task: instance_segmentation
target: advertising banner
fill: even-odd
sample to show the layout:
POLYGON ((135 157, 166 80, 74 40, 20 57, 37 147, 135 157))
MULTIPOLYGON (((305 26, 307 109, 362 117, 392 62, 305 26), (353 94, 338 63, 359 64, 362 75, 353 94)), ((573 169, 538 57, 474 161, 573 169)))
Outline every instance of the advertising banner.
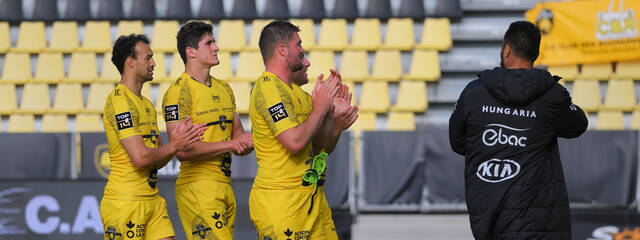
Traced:
POLYGON ((540 28, 542 36, 540 51, 540 55, 536 63, 546 65, 561 65, 599 63, 636 60, 640 59, 640 38, 638 34, 638 12, 640 8, 640 1, 628 0, 582 0, 579 1, 539 2, 536 7, 526 12, 525 17, 527 21, 534 23, 540 28))
POLYGON ((38 179, 69 179, 71 171, 70 167, 71 161, 71 133, 2 133, 0 136, 0 161, 3 167, 0 167, 0 179, 9 180, 38 179))

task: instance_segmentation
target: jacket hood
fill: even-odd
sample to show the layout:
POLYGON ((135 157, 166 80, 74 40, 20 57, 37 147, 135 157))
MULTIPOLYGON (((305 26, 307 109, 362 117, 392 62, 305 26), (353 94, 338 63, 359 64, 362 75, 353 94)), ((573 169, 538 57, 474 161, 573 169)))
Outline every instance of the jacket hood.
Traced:
POLYGON ((538 69, 508 69, 497 67, 493 69, 483 71, 478 74, 481 83, 487 88, 490 93, 500 101, 506 104, 520 106, 527 105, 549 90, 560 78, 555 76, 552 77, 550 73, 544 70, 538 69))

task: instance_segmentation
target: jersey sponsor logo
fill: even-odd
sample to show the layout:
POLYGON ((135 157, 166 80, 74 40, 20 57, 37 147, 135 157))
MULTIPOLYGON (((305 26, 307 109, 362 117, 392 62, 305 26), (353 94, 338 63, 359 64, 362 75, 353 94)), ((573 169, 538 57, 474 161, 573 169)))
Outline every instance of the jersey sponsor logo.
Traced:
POLYGON ((153 189, 155 189, 157 185, 158 177, 157 172, 159 171, 155 168, 152 168, 149 174, 148 181, 149 186, 153 189))
POLYGON ((505 115, 516 116, 532 118, 536 118, 537 116, 535 110, 519 109, 506 107, 488 106, 484 105, 483 107, 482 105, 482 112, 485 113, 501 114, 505 115))
POLYGON ((199 215, 192 220, 191 224, 192 228, 191 231, 193 239, 199 239, 212 240, 214 239, 214 235, 212 233, 212 229, 203 218, 199 215))
POLYGON ((165 121, 174 121, 179 120, 179 105, 175 104, 177 105, 169 105, 164 107, 165 117, 165 121))
POLYGON ((479 165, 476 175, 482 180, 489 183, 496 183, 504 181, 512 178, 516 176, 520 171, 520 165, 516 162, 512 160, 504 159, 506 160, 495 159, 495 158, 484 162, 479 165))
POLYGON ((289 115, 285 108, 284 104, 281 102, 278 103, 268 108, 268 110, 271 116, 274 123, 275 123, 279 121, 288 117, 289 115))
POLYGON ((497 144, 504 145, 508 145, 520 147, 525 147, 527 138, 528 137, 516 135, 516 132, 523 132, 529 129, 521 129, 515 128, 500 124, 489 124, 485 130, 482 135, 482 139, 483 143, 487 146, 493 146, 497 144), (507 131, 514 132, 512 136, 506 133, 507 131))
POLYGON ((126 129, 131 128, 133 127, 133 123, 131 113, 129 112, 123 112, 125 113, 116 114, 115 116, 117 128, 118 130, 122 130, 126 129))

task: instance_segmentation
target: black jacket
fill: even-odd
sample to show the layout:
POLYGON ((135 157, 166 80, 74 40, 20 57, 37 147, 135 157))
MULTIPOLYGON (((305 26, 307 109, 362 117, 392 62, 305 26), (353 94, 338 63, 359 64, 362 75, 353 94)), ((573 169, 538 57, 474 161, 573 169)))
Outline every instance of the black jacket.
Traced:
POLYGON ((459 97, 449 123, 449 136, 452 149, 465 157, 465 195, 473 234, 476 239, 571 239, 570 213, 566 188, 556 137, 572 138, 577 137, 586 130, 588 123, 584 112, 577 106, 572 104, 570 96, 566 89, 557 83, 557 77, 552 77, 547 71, 536 69, 512 69, 496 68, 481 72, 478 79, 468 84, 459 97))

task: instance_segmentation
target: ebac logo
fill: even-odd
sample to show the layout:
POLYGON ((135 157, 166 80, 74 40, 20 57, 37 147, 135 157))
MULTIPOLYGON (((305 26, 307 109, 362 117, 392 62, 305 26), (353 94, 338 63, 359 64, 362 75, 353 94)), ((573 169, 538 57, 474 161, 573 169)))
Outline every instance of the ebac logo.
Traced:
POLYGON ((516 162, 512 160, 502 160, 494 158, 484 162, 479 165, 476 175, 482 180, 489 183, 496 183, 504 181, 512 178, 516 176, 520 171, 520 165, 516 162))
POLYGON ((96 146, 94 154, 94 161, 96 169, 100 175, 104 177, 105 179, 108 178, 110 171, 110 159, 108 149, 108 145, 106 144, 101 144, 97 146, 96 146))
POLYGON ((519 147, 526 147, 526 143, 527 137, 521 136, 516 135, 517 132, 523 132, 529 129, 520 129, 500 124, 488 124, 487 129, 483 132, 482 137, 483 143, 487 146, 493 146, 497 144, 504 145, 509 145, 519 147), (510 135, 506 132, 513 132, 513 135, 510 135))

